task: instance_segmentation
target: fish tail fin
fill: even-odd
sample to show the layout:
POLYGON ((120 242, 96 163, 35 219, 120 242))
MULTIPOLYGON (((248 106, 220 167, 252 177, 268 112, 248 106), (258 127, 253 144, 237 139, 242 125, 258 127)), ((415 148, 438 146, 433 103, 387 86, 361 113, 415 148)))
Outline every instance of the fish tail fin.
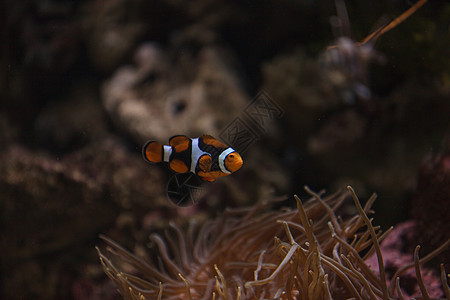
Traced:
POLYGON ((155 163, 162 162, 164 157, 164 152, 163 145, 155 141, 149 140, 151 141, 146 142, 143 147, 142 149, 142 153, 144 160, 151 163, 155 163))

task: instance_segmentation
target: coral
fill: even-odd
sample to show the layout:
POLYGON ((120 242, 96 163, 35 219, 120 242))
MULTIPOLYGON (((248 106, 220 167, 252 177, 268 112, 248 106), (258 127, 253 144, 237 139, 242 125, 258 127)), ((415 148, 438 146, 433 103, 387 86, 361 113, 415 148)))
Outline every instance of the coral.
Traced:
POLYGON ((126 55, 130 53, 137 42, 147 30, 146 27, 153 24, 148 24, 151 22, 156 22, 154 16, 141 17, 142 11, 145 10, 145 1, 135 1, 131 4, 124 0, 114 1, 92 2, 88 1, 82 8, 82 18, 81 22, 85 31, 85 40, 89 57, 97 69, 104 72, 112 72, 122 61, 126 55))
POLYGON ((305 54, 303 50, 299 49, 293 53, 278 55, 273 59, 262 64, 262 71, 264 80, 263 87, 271 96, 285 111, 284 119, 288 126, 285 126, 286 133, 294 135, 302 141, 301 137, 306 136, 315 129, 317 120, 321 118, 327 111, 337 109, 342 103, 324 77, 317 61, 312 59, 305 54))
POLYGON ((67 95, 59 102, 46 105, 37 116, 33 128, 33 133, 36 139, 47 149, 51 152, 59 154, 69 152, 73 152, 91 143, 96 144, 105 136, 108 135, 106 118, 99 102, 95 95, 95 90, 90 84, 77 84, 75 88, 68 90, 67 95))
POLYGON ((159 169, 146 169, 139 155, 131 156, 124 146, 114 139, 105 138, 72 153, 55 158, 45 153, 30 150, 18 145, 9 145, 0 152, 0 217, 2 221, 2 233, 0 238, 2 275, 1 299, 29 298, 42 299, 64 299, 69 298, 67 285, 77 271, 82 274, 83 263, 91 252, 81 250, 89 240, 95 239, 98 234, 117 220, 119 214, 132 205, 137 210, 145 206, 147 210, 161 205, 161 198, 165 202, 165 193, 159 169), (141 178, 146 178, 155 184, 150 185, 141 178))
POLYGON ((201 47, 197 54, 192 54, 187 51, 181 56, 172 57, 163 51, 156 45, 152 43, 147 43, 138 48, 135 55, 135 66, 126 66, 119 68, 112 78, 105 83, 102 89, 102 102, 107 113, 121 131, 125 132, 138 143, 142 144, 150 137, 155 140, 164 141, 181 132, 189 136, 198 136, 207 132, 214 136, 218 136, 222 129, 226 127, 245 106, 247 102, 247 97, 241 86, 236 73, 229 62, 231 57, 223 48, 212 46, 201 47))
MULTIPOLYGON (((141 258, 129 252, 108 238, 102 237, 108 245, 108 250, 122 261, 113 262, 97 248, 106 274, 114 281, 125 299, 233 299, 289 299, 293 298, 300 299, 404 299, 398 283, 387 284, 380 244, 390 230, 382 233, 379 227, 374 227, 367 215, 376 197, 372 196, 363 208, 353 190, 350 186, 349 190, 359 214, 344 220, 335 213, 349 194, 336 194, 322 199, 321 194, 306 189, 313 199, 304 204, 296 195, 297 209, 282 209, 278 211, 264 211, 269 202, 260 203, 248 209, 227 210, 220 218, 206 223, 196 232, 196 226, 191 223, 185 235, 178 226, 172 224, 173 237, 167 232, 165 242, 161 236, 154 234, 149 237, 160 253, 157 258, 141 258), (364 261, 375 252, 380 269, 378 276, 364 261)), ((416 273, 423 297, 427 298, 428 294, 421 280, 420 265, 431 257, 419 260, 416 248, 415 261, 416 273)), ((450 292, 442 269, 442 282, 447 298, 450 292)), ((440 250, 447 246, 448 241, 440 250)))
MULTIPOLYGON (((417 182, 417 188, 412 200, 412 215, 417 224, 416 237, 420 243, 426 245, 428 249, 432 249, 438 246, 442 241, 450 238, 450 221, 449 223, 450 207, 449 203, 450 197, 450 138, 447 136, 445 140, 447 144, 441 152, 429 155, 421 167, 417 182), (433 222, 429 222, 432 218, 433 222)), ((443 259, 445 266, 450 268, 450 251, 447 251, 443 259)))
MULTIPOLYGON (((381 246, 381 250, 383 254, 383 259, 386 271, 386 276, 389 281, 395 282, 395 277, 399 275, 398 271, 407 266, 413 261, 413 254, 414 250, 412 246, 418 240, 414 237, 416 229, 416 223, 413 221, 409 221, 396 225, 383 242, 381 246)), ((417 285, 415 269, 410 267, 402 270, 400 282, 403 293, 413 297, 419 297, 421 294, 420 287, 417 285)), ((424 283, 428 288, 430 297, 437 298, 442 295, 442 291, 440 287, 440 280, 438 275, 433 269, 428 267, 422 267, 422 279, 424 283)), ((364 262, 372 267, 377 267, 377 256, 373 255, 364 262)), ((436 249, 441 252, 444 247, 440 247, 436 249)), ((424 250, 430 247, 423 246, 424 250)), ((443 257, 440 254, 439 258, 443 257)))

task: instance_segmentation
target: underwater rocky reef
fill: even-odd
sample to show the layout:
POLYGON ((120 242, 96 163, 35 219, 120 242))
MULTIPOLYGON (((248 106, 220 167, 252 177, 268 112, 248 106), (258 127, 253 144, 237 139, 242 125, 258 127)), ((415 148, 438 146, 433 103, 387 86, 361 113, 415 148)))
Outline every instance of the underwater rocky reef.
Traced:
POLYGON ((238 299, 282 297, 347 299, 449 298, 450 247, 444 248, 450 236, 450 121, 450 5, 449 1, 403 0, 360 1, 321 1, 299 0, 266 1, 92 0, 73 1, 35 0, 19 1, 5 0, 0 5, 0 99, 0 129, 1 299, 50 299, 193 298, 238 299), (237 173, 196 187, 195 205, 177 206, 172 203, 168 190, 176 177, 165 165, 147 165, 141 157, 142 144, 150 138, 165 144, 171 136, 181 134, 193 137, 209 134, 239 150, 245 163, 237 173), (386 25, 411 9, 410 14, 385 33, 386 25), (345 188, 350 184, 357 191, 360 202, 345 188), (407 265, 401 273, 397 284, 395 272, 407 265), (385 268, 377 267, 382 254, 385 268), (364 42, 373 32, 377 38, 364 42), (380 197, 373 203, 372 191, 380 197))

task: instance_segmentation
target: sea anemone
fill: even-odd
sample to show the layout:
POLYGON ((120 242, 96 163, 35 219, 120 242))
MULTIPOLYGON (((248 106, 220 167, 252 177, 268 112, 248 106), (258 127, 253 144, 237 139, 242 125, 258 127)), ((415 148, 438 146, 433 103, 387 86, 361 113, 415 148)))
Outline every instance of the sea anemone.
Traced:
MULTIPOLYGON (((340 193, 322 198, 323 193, 316 193, 306 188, 312 199, 304 204, 296 195, 297 209, 286 208, 273 212, 266 209, 271 202, 262 202, 250 208, 228 210, 220 217, 198 227, 191 223, 185 233, 177 225, 171 224, 171 234, 167 234, 165 241, 161 236, 154 234, 149 237, 158 248, 158 254, 154 253, 155 260, 140 258, 106 237, 101 237, 108 245, 107 249, 121 260, 116 265, 97 248, 105 272, 115 283, 125 299, 346 299, 404 299, 398 277, 405 270, 399 270, 389 284, 384 267, 380 244, 392 228, 383 233, 378 226, 373 226, 367 214, 373 213, 370 209, 377 195, 372 195, 363 208, 352 188, 348 187, 349 193, 340 193), (334 214, 350 193, 359 213, 344 220, 334 214), (378 257, 378 269, 376 273, 365 262, 366 258, 374 254, 378 257), (122 270, 128 264, 127 272, 122 270)), ((430 299, 421 277, 420 265, 444 249, 450 242, 448 240, 443 246, 419 261, 418 246, 414 254, 415 262, 403 269, 415 267, 417 279, 423 299, 430 299)), ((441 265, 441 277, 444 295, 450 300, 450 292, 445 271, 441 265)))

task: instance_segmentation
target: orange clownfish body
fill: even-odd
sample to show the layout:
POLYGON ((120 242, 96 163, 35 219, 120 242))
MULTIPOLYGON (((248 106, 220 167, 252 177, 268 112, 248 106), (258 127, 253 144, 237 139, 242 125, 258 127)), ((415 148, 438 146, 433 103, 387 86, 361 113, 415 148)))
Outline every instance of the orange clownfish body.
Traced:
POLYGON ((198 138, 190 138, 183 135, 177 135, 170 138, 169 145, 163 145, 154 141, 148 141, 143 147, 142 152, 145 160, 152 163, 164 162, 168 162, 170 169, 178 173, 184 173, 191 172, 197 175, 203 180, 213 182, 219 177, 222 177, 233 173, 240 169, 243 163, 241 156, 233 149, 222 143, 210 135, 204 135, 198 138))

